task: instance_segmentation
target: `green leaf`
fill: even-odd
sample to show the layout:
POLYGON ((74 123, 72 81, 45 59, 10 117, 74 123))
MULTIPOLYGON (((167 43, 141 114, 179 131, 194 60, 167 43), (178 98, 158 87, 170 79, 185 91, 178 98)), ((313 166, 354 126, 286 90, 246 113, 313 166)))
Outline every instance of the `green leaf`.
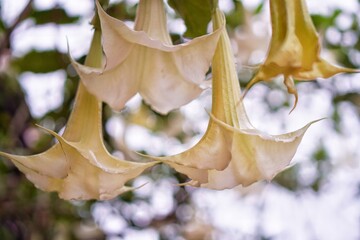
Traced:
POLYGON ((0 19, 0 36, 3 35, 4 31, 5 33, 6 27, 2 19, 0 19))
POLYGON ((108 7, 106 11, 109 15, 115 18, 122 20, 132 20, 135 18, 136 10, 136 5, 130 7, 126 2, 121 2, 119 3, 113 4, 108 7))
POLYGON ((39 11, 34 11, 31 15, 31 17, 36 21, 34 22, 38 25, 50 23, 63 24, 70 24, 75 22, 79 20, 79 16, 69 16, 64 9, 60 8, 56 8, 47 10, 39 11))
POLYGON ((246 11, 241 1, 233 0, 234 6, 233 10, 226 15, 226 21, 227 25, 232 27, 233 28, 234 28, 245 23, 245 11, 246 11))
POLYGON ((263 9, 264 5, 264 2, 261 2, 257 7, 254 12, 255 15, 259 14, 263 9))
POLYGON ((54 50, 46 51, 40 51, 32 50, 22 57, 17 59, 13 60, 12 65, 20 71, 18 72, 23 72, 30 71, 36 73, 43 73, 52 72, 57 70, 66 68, 69 63, 68 56, 65 54, 54 50))
POLYGON ((335 9, 332 14, 328 16, 321 15, 319 14, 311 15, 312 20, 317 29, 325 29, 329 27, 334 25, 337 17, 341 14, 342 11, 339 9, 335 9))
POLYGON ((184 35, 191 38, 197 37, 203 35, 207 33, 207 26, 211 19, 212 8, 212 4, 213 5, 211 0, 168 0, 168 4, 181 16, 185 23, 187 30, 184 35))

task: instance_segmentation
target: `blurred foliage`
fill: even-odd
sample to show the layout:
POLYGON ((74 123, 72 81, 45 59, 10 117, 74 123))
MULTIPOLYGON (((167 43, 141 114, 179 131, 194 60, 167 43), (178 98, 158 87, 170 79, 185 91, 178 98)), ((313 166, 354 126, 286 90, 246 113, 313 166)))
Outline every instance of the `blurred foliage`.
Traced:
POLYGON ((51 23, 60 24, 69 24, 74 23, 78 21, 80 17, 79 16, 75 16, 73 17, 68 15, 64 9, 58 7, 56 8, 47 10, 39 11, 33 11, 33 12, 30 17, 34 19, 36 25, 37 24, 38 25, 51 23))
MULTIPOLYGON (((34 154, 49 148, 52 143, 51 137, 36 130, 34 138, 34 123, 52 123, 53 128, 58 131, 64 126, 70 111, 78 81, 69 64, 67 53, 57 49, 41 50, 31 49, 22 56, 12 57, 11 34, 23 22, 31 18, 35 25, 52 24, 56 25, 80 23, 83 17, 70 15, 60 5, 53 9, 43 10, 35 9, 30 0, 28 5, 8 27, 1 15, 0 23, 0 151, 22 154, 34 154), (39 119, 35 119, 30 114, 23 90, 17 80, 23 72, 44 73, 52 72, 61 68, 67 71, 63 103, 59 108, 47 113, 39 119)), ((104 239, 105 235, 94 222, 91 211, 96 202, 74 202, 60 200, 56 194, 44 193, 38 190, 6 159, 0 158, 0 239, 104 239)), ((330 16, 314 15, 313 20, 321 35, 325 36, 327 29, 336 28, 342 38, 337 44, 323 36, 324 45, 333 52, 342 65, 350 67, 359 67, 359 63, 351 59, 351 51, 360 52, 359 21, 358 16, 352 16, 353 22, 349 29, 339 29, 336 23, 337 18, 345 12, 335 8, 330 16), (348 31, 356 33, 357 39, 355 44, 349 46, 342 42, 348 31)), ((134 113, 125 110, 121 113, 127 122, 148 128, 155 134, 164 132, 184 143, 198 132, 181 132, 183 117, 179 111, 162 116, 154 112, 143 103, 134 113)), ((172 210, 164 216, 154 217, 146 226, 157 229, 162 239, 174 239, 177 235, 187 236, 184 227, 192 220, 179 214, 178 209, 188 207, 190 191, 184 187, 174 186, 174 205, 172 210)), ((205 34, 211 17, 211 0, 168 0, 168 3, 184 21, 187 28, 184 36, 191 38, 205 34)), ((319 143, 312 159, 317 169, 318 176, 306 186, 299 180, 298 165, 276 176, 275 182, 289 190, 296 191, 309 187, 316 191, 331 171, 331 167, 326 150, 323 145, 319 143)), ((339 93, 334 86, 331 90, 334 107, 333 118, 334 128, 337 129, 342 116, 337 112, 339 104, 346 103, 354 107, 360 116, 360 96, 358 92, 339 93)), ((155 183, 163 179, 170 179, 174 184, 187 181, 185 176, 175 172, 165 165, 157 165, 145 175, 155 183)), ((228 30, 232 33, 245 23, 246 10, 240 0, 233 0, 234 8, 227 13, 228 30)), ((133 20, 136 12, 136 5, 131 5, 128 0, 108 6, 109 14, 122 20, 133 20)), ((150 199, 131 193, 127 193, 108 203, 115 209, 128 204, 135 206, 141 202, 149 204, 150 199)), ((126 209, 120 208, 120 212, 129 226, 140 230, 144 226, 131 215, 126 215, 126 209)), ((109 149, 119 149, 117 143, 104 131, 109 149)), ((277 112, 290 104, 286 100, 283 104, 276 106, 269 105, 269 111, 277 112)), ((251 13, 255 15, 264 10, 264 4, 262 1, 251 13)), ((105 106, 104 117, 106 123, 113 113, 105 106)), ((315 83, 308 83, 317 88, 321 87, 315 83)), ((179 39, 178 35, 173 35, 173 39, 179 39)), ((276 84, 269 87, 276 88, 276 84)), ((78 61, 83 61, 84 57, 78 61)))
POLYGON ((187 37, 193 38, 207 33, 207 26, 211 19, 212 7, 212 0, 168 0, 169 5, 181 16, 185 23, 187 29, 184 35, 187 37))
POLYGON ((69 62, 67 55, 56 50, 46 51, 42 51, 32 50, 20 58, 14 59, 12 63, 14 67, 19 72, 24 72, 28 71, 36 73, 43 73, 52 72, 60 69, 64 69, 68 66, 69 62))

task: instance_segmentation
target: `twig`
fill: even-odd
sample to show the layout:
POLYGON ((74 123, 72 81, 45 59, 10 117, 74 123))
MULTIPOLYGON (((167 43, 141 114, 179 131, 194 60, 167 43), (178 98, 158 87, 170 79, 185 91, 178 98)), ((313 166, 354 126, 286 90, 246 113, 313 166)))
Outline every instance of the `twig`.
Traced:
POLYGON ((33 1, 34 0, 29 0, 29 1, 22 11, 11 26, 6 30, 4 35, 0 42, 0 57, 3 53, 3 52, 9 48, 10 48, 10 39, 11 35, 18 25, 28 17, 33 9, 32 5, 33 1))

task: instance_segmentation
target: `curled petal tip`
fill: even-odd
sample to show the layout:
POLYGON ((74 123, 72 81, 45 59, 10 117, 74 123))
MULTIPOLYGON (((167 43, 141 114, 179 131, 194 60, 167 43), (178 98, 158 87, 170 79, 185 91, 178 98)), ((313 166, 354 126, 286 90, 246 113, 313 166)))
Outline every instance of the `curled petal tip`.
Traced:
POLYGON ((297 92, 293 94, 295 97, 295 101, 293 106, 289 113, 289 116, 293 111, 293 109, 294 111, 296 107, 298 102, 298 96, 297 92))
POLYGON ((289 76, 284 76, 284 83, 287 88, 288 93, 294 95, 295 97, 295 101, 293 106, 289 113, 290 115, 295 108, 296 108, 298 100, 298 95, 293 78, 292 78, 289 76))

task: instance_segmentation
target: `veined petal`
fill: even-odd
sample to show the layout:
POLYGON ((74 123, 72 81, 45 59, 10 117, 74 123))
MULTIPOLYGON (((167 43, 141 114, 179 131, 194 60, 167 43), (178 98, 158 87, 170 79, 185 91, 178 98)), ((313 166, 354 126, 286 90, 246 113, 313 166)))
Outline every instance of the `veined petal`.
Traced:
MULTIPOLYGON (((53 131, 46 129, 49 133, 55 137, 61 143, 61 147, 63 148, 65 153, 72 152, 71 148, 76 149, 78 153, 80 153, 84 159, 90 163, 95 167, 99 168, 103 171, 109 173, 115 174, 128 173, 134 170, 142 169, 142 171, 154 165, 158 162, 152 162, 144 163, 127 161, 116 158, 109 154, 104 145, 103 141, 95 136, 92 136, 91 139, 95 138, 98 139, 98 145, 94 146, 89 145, 89 143, 85 141, 73 142, 67 140, 53 131)), ((72 156, 66 155, 71 163, 72 156)))
MULTIPOLYGON (((197 45, 197 47, 187 51, 192 51, 196 50, 197 53, 201 53, 200 55, 195 53, 186 60, 192 60, 194 63, 193 55, 198 60, 204 60, 201 58, 206 58, 207 65, 209 66, 219 38, 221 30, 224 26, 222 26, 218 29, 206 35, 198 37, 182 44, 174 45, 165 41, 161 41, 162 38, 150 37, 147 30, 134 30, 130 28, 122 21, 112 17, 105 12, 97 2, 97 4, 99 17, 101 22, 101 26, 103 34, 103 46, 107 61, 107 65, 106 70, 111 68, 109 62, 118 64, 126 58, 126 54, 122 54, 124 52, 117 49, 129 50, 129 47, 136 45, 143 46, 149 48, 166 52, 178 52, 187 45, 190 49, 192 45, 197 45), (208 51, 200 51, 206 49, 208 51), (197 49, 201 47, 201 50, 197 49)), ((139 4, 149 2, 158 4, 161 3, 161 8, 154 12, 151 16, 155 16, 165 11, 162 0, 156 0, 148 1, 141 0, 139 4)), ((142 16, 138 13, 135 20, 142 16)), ((125 52, 131 52, 130 50, 125 52)), ((169 35, 168 31, 166 34, 169 35)))
MULTIPOLYGON (((248 118, 240 94, 240 88, 236 72, 235 65, 229 38, 225 30, 221 34, 212 64, 213 76, 213 103, 210 122, 207 131, 199 143, 192 148, 177 155, 159 158, 151 157, 157 160, 161 160, 168 164, 176 170, 188 176, 192 180, 185 185, 205 187, 215 189, 225 189, 237 186, 247 186, 257 181, 264 180, 270 180, 279 172, 288 167, 303 136, 311 123, 296 131, 280 135, 271 135, 263 133, 254 128, 248 118)), ((222 14, 218 8, 212 17, 215 28, 223 24, 222 14)))
POLYGON ((201 169, 205 170, 214 169, 221 170, 225 168, 228 164, 231 157, 228 146, 232 143, 227 139, 222 130, 217 124, 210 120, 208 127, 206 132, 199 142, 193 147, 186 151, 175 155, 162 157, 155 157, 151 156, 151 158, 157 160, 162 161, 168 164, 173 167, 178 171, 186 174, 183 170, 192 172, 196 171, 193 169, 201 170, 201 169))
POLYGON ((59 144, 55 144, 55 145, 45 152, 38 154, 30 156, 24 156, 16 155, 0 152, 0 156, 6 157, 12 161, 17 167, 22 166, 23 169, 30 169, 34 172, 40 173, 45 176, 56 178, 63 178, 67 176, 68 169, 69 167, 64 154, 59 144))
POLYGON ((208 174, 209 170, 196 168, 188 167, 181 164, 178 164, 170 162, 166 162, 166 164, 173 168, 177 171, 187 176, 192 180, 188 182, 181 185, 188 185, 196 187, 199 187, 201 184, 209 182, 208 181, 208 174))
POLYGON ((150 1, 144 0, 140 0, 138 6, 137 11, 137 15, 134 26, 134 30, 139 31, 145 31, 149 38, 153 39, 157 39, 166 44, 172 44, 171 38, 167 28, 166 14, 164 10, 164 5, 163 0, 154 0, 150 1))
MULTIPOLYGON (((104 69, 94 69, 84 68, 79 64, 74 64, 86 88, 99 99, 106 102, 113 108, 118 110, 124 107, 125 103, 137 92, 141 94, 147 103, 151 105, 154 110, 164 114, 185 104, 197 97, 203 90, 202 86, 218 41, 221 29, 209 34, 192 40, 186 43, 174 46, 162 37, 156 35, 170 35, 168 33, 150 30, 150 25, 140 30, 132 30, 121 21, 113 18, 105 13, 98 3, 98 9, 103 35, 103 45, 107 63, 104 69)), ((138 11, 136 22, 146 22, 143 18, 152 18, 147 20, 149 21, 161 11, 163 15, 165 11, 162 0, 146 1, 141 0, 138 8, 142 8, 145 3, 151 12, 138 11), (157 5, 156 9, 150 5, 157 5)), ((167 28, 162 27, 163 31, 167 28)))
POLYGON ((272 72, 273 76, 264 74, 266 78, 273 77, 279 75, 283 71, 290 71, 290 72, 294 69, 301 67, 303 50, 302 46, 300 41, 296 35, 296 31, 295 27, 296 19, 294 12, 295 5, 295 1, 291 0, 276 0, 271 2, 271 8, 270 8, 272 19, 271 17, 272 27, 272 36, 269 49, 268 56, 265 61, 260 70, 266 72, 271 70, 266 68, 276 67, 277 72, 272 72))
MULTIPOLYGON (((79 199, 83 200, 92 199, 98 199, 102 200, 112 198, 125 191, 133 189, 125 186, 126 182, 142 173, 147 168, 157 163, 156 162, 144 163, 139 163, 122 160, 111 156, 106 149, 103 142, 102 125, 102 104, 96 98, 87 91, 81 82, 80 82, 77 92, 73 109, 62 137, 50 130, 46 129, 50 134, 56 137, 59 142, 54 145, 51 149, 41 154, 30 156, 16 156, 0 152, 0 155, 10 158, 14 163, 36 186, 45 191, 56 191, 62 199, 79 199)), ((100 32, 95 31, 89 54, 86 61, 87 66, 101 66, 102 54, 100 44, 100 32)))
POLYGON ((95 154, 88 158, 87 151, 92 151, 83 148, 79 149, 74 147, 59 136, 56 136, 63 148, 67 158, 70 163, 70 169, 68 177, 64 179, 63 186, 59 193, 60 197, 67 199, 80 199, 84 200, 91 199, 97 199, 104 200, 114 198, 119 194, 132 189, 125 186, 125 183, 141 174, 144 170, 157 163, 156 162, 144 163, 138 163, 125 161, 112 157, 103 150, 101 154, 95 154))
POLYGON ((14 165, 24 174, 27 179, 31 182, 38 188, 44 191, 50 192, 57 191, 60 189, 62 184, 61 179, 48 176, 42 174, 22 164, 21 162, 13 160, 11 157, 7 157, 12 160, 14 165))
POLYGON ((342 73, 359 73, 360 71, 360 70, 356 69, 352 69, 338 66, 331 64, 325 60, 321 58, 318 61, 313 64, 311 69, 308 71, 301 71, 294 73, 294 77, 298 80, 312 80, 318 78, 328 78, 337 74, 342 73))
POLYGON ((307 8, 305 0, 271 0, 270 5, 272 32, 272 37, 267 56, 264 62, 254 76, 247 85, 244 95, 245 96, 248 90, 256 83, 262 81, 270 81, 275 77, 279 75, 284 75, 284 82, 288 88, 288 92, 295 95, 295 103, 293 109, 296 107, 297 99, 297 91, 294 83, 292 79, 301 80, 314 80, 318 78, 328 78, 339 73, 347 73, 360 72, 357 70, 334 66, 320 57, 320 51, 321 47, 318 35, 307 8))
POLYGON ((122 64, 116 68, 104 72, 100 69, 96 69, 87 67, 79 64, 72 60, 73 65, 75 68, 81 79, 86 79, 86 81, 83 80, 82 82, 86 87, 88 91, 93 93, 97 98, 108 103, 112 108, 120 110, 124 107, 126 102, 138 92, 139 87, 140 83, 140 78, 136 75, 141 75, 141 72, 136 69, 136 67, 139 63, 137 62, 137 58, 132 57, 127 59, 127 62, 122 64), (129 81, 131 75, 135 77, 129 81), (123 87, 119 87, 120 84, 123 87))
MULTIPOLYGON (((67 158, 69 163, 69 169, 67 172, 66 176, 60 178, 49 176, 24 165, 19 161, 14 161, 15 166, 24 173, 27 178, 39 189, 50 192, 54 191, 58 192, 60 198, 71 200, 85 200, 94 199, 105 200, 113 198, 126 191, 135 189, 123 185, 127 182, 127 181, 136 177, 140 174, 147 168, 155 163, 138 163, 137 168, 130 168, 125 171, 122 171, 121 174, 104 171, 101 167, 94 166, 89 160, 81 155, 78 150, 63 142, 62 141, 61 146, 64 147, 65 158, 67 158)), ((38 164, 44 164, 41 159, 37 159, 38 164)), ((52 165, 47 165, 48 168, 52 168, 52 165)))
POLYGON ((245 130, 238 129, 228 125, 218 120, 213 120, 227 131, 228 138, 233 139, 231 147, 231 152, 232 158, 227 168, 222 171, 213 170, 209 170, 208 183, 200 186, 216 189, 221 189, 232 188, 241 185, 245 187, 260 180, 272 180, 275 175, 289 166, 306 131, 315 121, 309 123, 300 129, 289 133, 278 135, 270 135, 261 132, 255 129, 245 130), (219 181, 222 179, 226 181, 219 181))

